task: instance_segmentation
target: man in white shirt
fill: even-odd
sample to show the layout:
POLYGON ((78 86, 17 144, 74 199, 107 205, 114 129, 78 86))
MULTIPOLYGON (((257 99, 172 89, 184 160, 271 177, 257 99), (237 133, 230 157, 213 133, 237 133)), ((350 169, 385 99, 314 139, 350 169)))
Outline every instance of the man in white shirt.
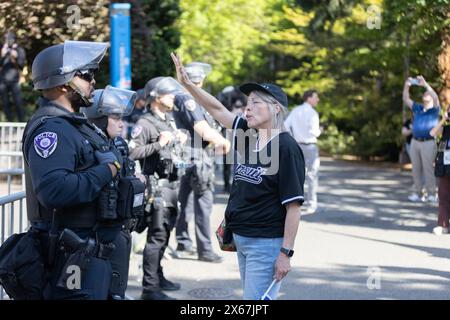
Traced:
POLYGON ((305 161, 306 171, 306 182, 308 190, 306 196, 307 213, 315 213, 317 208, 318 173, 320 165, 319 151, 317 145, 317 139, 321 133, 319 125, 319 116, 315 108, 320 100, 316 90, 307 90, 303 95, 303 99, 304 103, 294 108, 290 113, 285 122, 285 126, 299 145, 303 152, 305 161))

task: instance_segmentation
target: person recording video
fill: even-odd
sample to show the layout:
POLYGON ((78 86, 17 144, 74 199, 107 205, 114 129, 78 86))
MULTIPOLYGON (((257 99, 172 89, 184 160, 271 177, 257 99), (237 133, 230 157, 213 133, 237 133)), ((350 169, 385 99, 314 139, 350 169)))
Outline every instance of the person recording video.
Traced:
POLYGON ((8 31, 4 36, 5 41, 1 49, 0 60, 0 93, 2 100, 3 110, 9 123, 15 120, 10 106, 9 95, 11 94, 15 104, 17 117, 20 122, 24 121, 24 115, 23 104, 19 82, 21 70, 24 67, 26 60, 25 50, 16 43, 16 37, 14 32, 8 31))

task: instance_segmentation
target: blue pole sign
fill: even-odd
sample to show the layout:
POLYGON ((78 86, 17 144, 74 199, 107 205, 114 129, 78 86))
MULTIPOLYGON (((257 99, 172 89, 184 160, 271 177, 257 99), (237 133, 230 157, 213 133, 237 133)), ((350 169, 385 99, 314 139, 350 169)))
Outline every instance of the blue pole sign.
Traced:
POLYGON ((110 25, 111 33, 110 66, 111 82, 112 86, 124 89, 131 89, 131 41, 130 18, 130 11, 131 5, 128 3, 112 3, 110 7, 110 25))

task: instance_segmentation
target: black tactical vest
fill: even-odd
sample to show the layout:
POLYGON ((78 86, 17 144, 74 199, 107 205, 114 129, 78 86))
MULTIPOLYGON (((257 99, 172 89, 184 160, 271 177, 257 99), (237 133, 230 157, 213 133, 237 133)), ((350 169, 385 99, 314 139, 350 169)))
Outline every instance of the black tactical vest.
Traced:
MULTIPOLYGON (((91 142, 92 148, 97 149, 99 144, 107 144, 107 140, 102 138, 88 123, 86 118, 75 114, 70 113, 65 109, 53 103, 46 99, 41 98, 39 102, 39 108, 28 122, 24 130, 22 141, 22 149, 24 156, 24 166, 26 185, 26 194, 27 214, 29 222, 51 222, 53 211, 41 205, 38 200, 33 188, 30 172, 30 168, 27 159, 27 152, 30 145, 33 132, 41 126, 48 118, 55 117, 59 117, 64 119, 69 123, 77 128, 84 137, 91 142)), ((75 206, 58 209, 54 212, 58 215, 58 223, 60 227, 85 228, 92 228, 97 222, 97 199, 91 203, 76 205, 75 206)), ((80 163, 74 171, 80 171, 98 164, 94 161, 91 163, 80 163)))
MULTIPOLYGON (((156 172, 160 178, 167 178, 170 180, 176 180, 176 173, 172 174, 167 174, 167 166, 172 166, 171 156, 170 149, 169 151, 170 146, 166 146, 158 152, 140 160, 142 170, 145 175, 152 175, 156 172)), ((175 125, 173 120, 166 114, 166 120, 163 120, 156 116, 151 111, 143 115, 140 119, 144 119, 148 124, 153 126, 157 130, 158 136, 162 131, 166 131, 175 132, 175 125)), ((158 141, 157 139, 153 141, 148 142, 151 143, 158 141)))
POLYGON ((445 126, 443 128, 443 132, 442 137, 438 145, 438 150, 435 163, 435 173, 436 177, 450 176, 450 164, 445 165, 444 162, 444 156, 446 151, 450 153, 450 123, 447 122, 445 126))

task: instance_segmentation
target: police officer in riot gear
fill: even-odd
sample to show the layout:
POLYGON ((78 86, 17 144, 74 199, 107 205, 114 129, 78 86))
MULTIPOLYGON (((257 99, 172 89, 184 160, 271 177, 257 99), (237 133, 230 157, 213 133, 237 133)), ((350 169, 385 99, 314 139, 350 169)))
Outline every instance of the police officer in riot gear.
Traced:
POLYGON ((14 101, 17 115, 20 122, 24 122, 24 112, 21 88, 19 82, 21 70, 26 64, 26 54, 24 49, 16 43, 16 36, 14 32, 8 31, 5 35, 5 41, 0 50, 0 96, 2 100, 3 110, 8 121, 13 121, 13 113, 10 104, 9 94, 11 94, 14 101))
POLYGON ((165 294, 161 290, 171 291, 180 289, 180 284, 171 282, 164 277, 161 261, 168 244, 170 233, 174 226, 178 214, 177 193, 177 187, 178 171, 171 151, 173 143, 181 143, 187 141, 187 136, 176 129, 175 124, 169 113, 173 109, 175 93, 183 88, 172 77, 157 77, 148 81, 145 87, 145 95, 149 112, 143 115, 134 127, 131 134, 132 139, 129 144, 132 158, 139 159, 143 174, 148 177, 148 203, 145 210, 147 215, 146 226, 148 226, 147 241, 143 254, 143 287, 142 300, 165 300, 174 299, 165 294))
POLYGON ((143 88, 136 91, 137 95, 136 103, 134 108, 130 115, 124 117, 123 119, 126 125, 125 127, 126 129, 125 135, 129 141, 131 135, 131 131, 133 127, 142 115, 147 112, 146 106, 146 102, 144 88, 143 88))
MULTIPOLYGON (((129 159, 129 152, 127 143, 121 136, 124 125, 122 121, 122 117, 130 115, 135 105, 137 98, 136 92, 107 86, 106 89, 94 90, 94 104, 90 107, 84 107, 79 110, 86 115, 90 122, 96 125, 114 145, 120 153, 121 160, 121 169, 119 173, 120 178, 135 176, 135 164, 133 160, 129 159)), ((112 266, 112 280, 109 295, 111 299, 118 300, 125 299, 125 292, 127 287, 129 268, 129 263, 132 241, 131 232, 138 217, 126 217, 121 217, 121 225, 122 229, 114 242, 115 250, 110 259, 112 266)), ((145 184, 145 177, 140 180, 145 184)), ((144 189, 144 184, 141 188, 144 189)))
POLYGON ((98 129, 91 125, 83 114, 78 113, 80 107, 87 107, 92 104, 95 81, 94 74, 107 49, 106 43, 67 41, 63 44, 55 45, 45 49, 36 56, 32 66, 32 78, 35 90, 40 90, 42 95, 39 101, 39 108, 25 128, 23 139, 23 149, 25 165, 27 212, 31 227, 39 232, 49 277, 48 283, 43 291, 42 298, 47 299, 107 299, 111 280, 111 265, 109 260, 114 248, 113 243, 121 229, 116 215, 117 191, 111 187, 121 167, 118 161, 118 153, 100 133, 98 129))
MULTIPOLYGON (((176 229, 177 245, 177 257, 182 258, 193 254, 192 241, 188 232, 188 222, 195 216, 197 252, 199 260, 209 262, 219 262, 223 259, 213 251, 211 243, 210 217, 213 207, 214 169, 214 160, 211 154, 211 150, 208 146, 213 145, 222 152, 228 153, 231 144, 214 128, 212 123, 208 121, 208 116, 202 107, 196 103, 192 97, 184 91, 180 91, 175 98, 175 108, 173 114, 178 128, 187 130, 190 134, 191 140, 192 156, 195 166, 187 169, 180 182, 179 200, 180 204, 180 215, 177 221, 176 229)), ((188 75, 197 86, 202 86, 206 76, 211 70, 211 66, 205 63, 195 62, 186 66, 186 71, 188 75)))

